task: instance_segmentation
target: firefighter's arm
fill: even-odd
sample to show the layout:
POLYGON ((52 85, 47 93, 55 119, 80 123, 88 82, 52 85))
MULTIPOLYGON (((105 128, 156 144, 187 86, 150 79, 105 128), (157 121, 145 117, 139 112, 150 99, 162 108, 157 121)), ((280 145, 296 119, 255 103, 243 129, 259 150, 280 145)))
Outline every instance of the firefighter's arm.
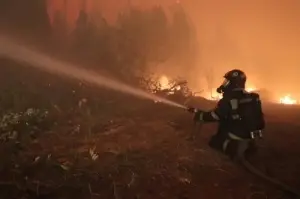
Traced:
POLYGON ((194 120, 200 122, 216 122, 220 120, 221 120, 227 116, 230 111, 230 105, 227 100, 223 98, 223 99, 220 100, 217 105, 216 108, 211 111, 206 111, 208 112, 202 111, 196 111, 194 116, 194 120))

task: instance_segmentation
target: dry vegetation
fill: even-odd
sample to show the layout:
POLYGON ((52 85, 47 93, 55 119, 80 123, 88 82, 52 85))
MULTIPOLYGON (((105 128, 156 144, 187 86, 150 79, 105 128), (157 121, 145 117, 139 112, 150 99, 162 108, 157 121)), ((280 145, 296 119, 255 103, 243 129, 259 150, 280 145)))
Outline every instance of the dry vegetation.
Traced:
MULTIPOLYGON (((191 121, 191 116, 182 110, 145 100, 141 100, 105 90, 97 89, 81 83, 65 80, 22 68, 15 63, 2 60, 6 65, 1 70, 1 144, 0 155, 1 189, 0 194, 1 198, 112 198, 116 199, 139 198, 221 198, 225 199, 276 198, 288 198, 285 194, 244 171, 241 167, 235 165, 221 155, 208 148, 207 144, 209 137, 215 132, 215 125, 206 125, 199 128, 195 127, 191 121)), ((260 141, 260 153, 251 161, 259 168, 270 175, 275 176, 296 187, 300 187, 299 175, 300 157, 298 122, 299 112, 293 108, 265 105, 268 126, 264 140, 260 141)), ((194 103, 209 108, 214 105, 195 98, 194 103)))

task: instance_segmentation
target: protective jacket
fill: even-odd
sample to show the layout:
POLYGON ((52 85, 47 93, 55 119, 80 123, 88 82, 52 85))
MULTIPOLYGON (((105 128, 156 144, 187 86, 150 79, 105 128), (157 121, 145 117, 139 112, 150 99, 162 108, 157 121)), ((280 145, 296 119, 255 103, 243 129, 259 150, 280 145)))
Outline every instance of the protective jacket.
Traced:
POLYGON ((216 135, 212 137, 211 141, 209 143, 211 147, 223 150, 223 152, 226 148, 228 143, 226 145, 227 139, 234 140, 250 140, 262 136, 262 131, 265 127, 265 122, 260 99, 258 94, 253 92, 248 92, 243 89, 232 89, 234 90, 223 93, 223 97, 218 103, 215 109, 211 111, 205 112, 199 112, 195 114, 196 120, 204 122, 219 122, 218 130, 216 135))

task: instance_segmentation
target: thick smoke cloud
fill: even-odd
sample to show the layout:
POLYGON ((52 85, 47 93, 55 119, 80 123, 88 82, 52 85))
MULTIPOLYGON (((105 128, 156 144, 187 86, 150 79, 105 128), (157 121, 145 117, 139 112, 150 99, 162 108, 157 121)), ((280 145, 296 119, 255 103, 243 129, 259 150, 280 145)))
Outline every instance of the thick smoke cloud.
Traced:
MULTIPOLYGON (((197 67, 190 77, 191 81, 198 82, 199 85, 203 83, 207 74, 214 77, 213 85, 217 86, 223 73, 232 68, 239 68, 248 72, 249 80, 250 84, 260 88, 266 87, 271 90, 275 91, 275 95, 283 95, 289 93, 297 96, 300 70, 299 64, 300 41, 299 37, 300 33, 300 17, 299 13, 300 7, 300 1, 294 0, 277 1, 269 0, 247 0, 243 1, 233 0, 229 1, 217 0, 205 1, 207 0, 182 0, 181 3, 190 17, 196 30, 199 41, 197 67)), ((172 4, 176 3, 176 0, 168 1, 161 0, 160 2, 150 1, 126 0, 115 3, 112 1, 86 0, 88 12, 96 13, 101 10, 112 23, 119 12, 126 8, 129 4, 145 8, 159 3, 164 5, 167 9, 172 4)), ((73 0, 68 12, 70 22, 83 1, 73 0)), ((53 5, 60 0, 49 0, 53 5)))
POLYGON ((214 67, 217 75, 221 75, 225 71, 234 67, 240 68, 246 70, 249 74, 249 79, 258 87, 266 87, 272 90, 277 90, 275 94, 281 95, 286 92, 296 95, 299 81, 298 77, 300 73, 299 60, 299 47, 300 41, 299 37, 300 29, 300 17, 299 12, 300 6, 300 2, 295 0, 279 1, 253 0, 255 1, 223 1, 219 0, 209 1, 201 1, 191 0, 184 3, 186 9, 196 25, 200 44, 201 53, 199 59, 199 65, 203 66, 214 67))

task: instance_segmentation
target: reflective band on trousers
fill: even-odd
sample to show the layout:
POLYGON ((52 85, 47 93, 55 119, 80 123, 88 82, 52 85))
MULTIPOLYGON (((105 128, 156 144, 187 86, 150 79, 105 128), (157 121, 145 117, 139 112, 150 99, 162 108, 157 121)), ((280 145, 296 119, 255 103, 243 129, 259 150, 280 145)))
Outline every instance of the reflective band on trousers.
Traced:
POLYGON ((228 134, 231 139, 236 140, 244 140, 244 139, 231 133, 228 134))
POLYGON ((234 140, 244 141, 248 141, 252 139, 245 139, 235 135, 231 133, 230 133, 228 134, 231 139, 234 140))
POLYGON ((222 147, 223 151, 225 152, 231 140, 242 141, 248 141, 252 139, 244 139, 235 135, 231 133, 228 134, 229 138, 230 139, 226 139, 223 144, 222 147))
POLYGON ((230 143, 230 140, 228 139, 226 139, 223 144, 222 147, 223 151, 225 152, 227 148, 229 143, 230 143))
POLYGON ((202 121, 203 121, 203 114, 205 113, 201 112, 199 116, 199 120, 202 121))

